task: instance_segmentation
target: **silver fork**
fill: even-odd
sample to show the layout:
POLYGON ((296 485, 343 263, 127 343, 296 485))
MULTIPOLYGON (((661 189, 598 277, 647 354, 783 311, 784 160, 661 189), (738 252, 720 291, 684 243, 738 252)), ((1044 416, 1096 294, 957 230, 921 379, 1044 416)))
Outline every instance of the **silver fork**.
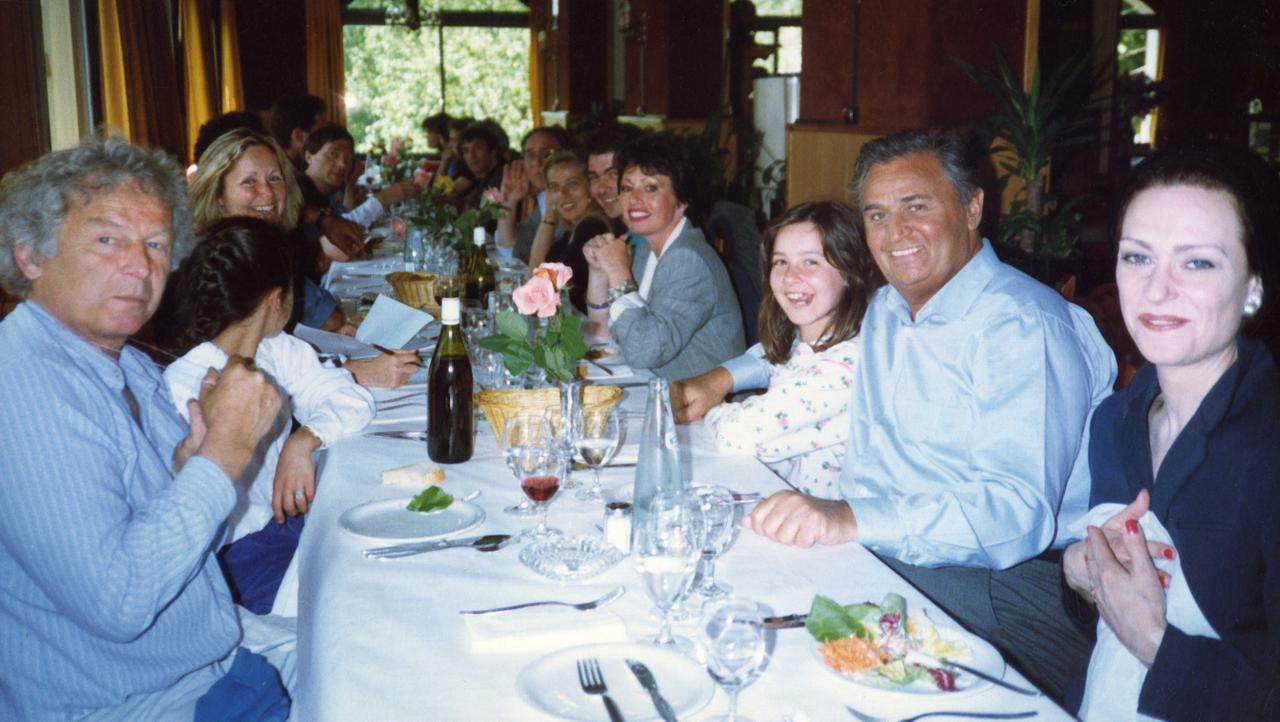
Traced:
POLYGON ((615 703, 607 693, 607 688, 596 658, 590 658, 577 660, 577 671, 580 685, 584 692, 590 695, 601 695, 610 718, 611 722, 623 722, 623 718, 615 703))
MULTIPOLYGON (((915 722, 922 719, 944 716, 983 719, 1023 719, 1037 716, 1039 712, 1031 711, 1004 713, 998 712, 937 711, 932 711, 896 721, 898 722, 915 722)), ((861 722, 894 722, 893 718, 884 718, 866 714, 855 709, 848 705, 845 705, 847 711, 861 722)))
POLYGON ((625 592, 625 587, 619 586, 599 598, 581 603, 573 603, 558 601, 542 601, 530 602, 494 608, 471 610, 460 610, 459 614, 472 615, 480 615, 515 610, 534 606, 551 605, 571 607, 580 611, 589 611, 609 603, 620 596, 625 592))

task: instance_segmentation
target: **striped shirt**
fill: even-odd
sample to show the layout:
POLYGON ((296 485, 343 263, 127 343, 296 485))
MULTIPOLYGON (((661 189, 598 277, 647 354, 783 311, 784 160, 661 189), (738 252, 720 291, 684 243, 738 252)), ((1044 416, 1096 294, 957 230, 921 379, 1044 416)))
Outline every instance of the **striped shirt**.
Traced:
POLYGON ((64 719, 88 710, 120 704, 131 694, 164 690, 182 676, 225 657, 237 644, 241 633, 226 585, 211 551, 236 497, 226 474, 209 460, 194 456, 176 476, 173 472, 173 451, 188 432, 154 363, 132 348, 125 348, 116 362, 28 300, 0 324, 0 580, 0 719, 64 719), (134 421, 123 393, 126 386, 137 401, 138 422, 134 421))

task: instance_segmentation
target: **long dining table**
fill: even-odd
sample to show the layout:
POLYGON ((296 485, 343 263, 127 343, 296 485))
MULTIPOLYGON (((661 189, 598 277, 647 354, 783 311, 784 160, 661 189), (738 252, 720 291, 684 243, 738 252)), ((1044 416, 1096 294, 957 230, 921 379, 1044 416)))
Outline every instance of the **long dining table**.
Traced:
MULTIPOLYGON (((526 541, 487 554, 463 547, 392 560, 366 559, 363 550, 380 544, 342 528, 343 513, 374 500, 409 499, 417 490, 380 485, 379 471, 428 460, 424 442, 372 436, 368 432, 425 429, 425 389, 420 376, 401 389, 374 390, 381 409, 365 433, 331 443, 321 458, 317 491, 298 550, 297 682, 294 691, 296 720, 557 720, 532 704, 523 670, 578 644, 607 641, 635 642, 654 633, 659 623, 634 564, 627 558, 594 577, 574 582, 557 582, 538 575, 518 559, 526 541), (626 589, 620 598, 599 610, 582 613, 583 625, 541 635, 515 628, 510 643, 482 634, 475 620, 459 610, 542 600, 585 601, 618 586, 626 589)), ((805 628, 768 631, 769 652, 761 675, 741 692, 738 712, 753 720, 813 721, 852 719, 844 705, 895 720, 931 710, 986 712, 1036 711, 1038 720, 1072 719, 1046 696, 1029 697, 995 687, 966 695, 890 695, 866 690, 826 668, 805 628)), ((807 612, 816 593, 846 604, 878 600, 894 591, 944 626, 955 622, 858 543, 803 549, 785 546, 742 529, 716 564, 716 577, 773 616, 807 612)), ((483 522, 462 534, 517 533, 534 522, 502 511, 522 498, 519 485, 505 464, 492 429, 478 422, 473 457, 465 463, 444 466, 443 488, 456 498, 479 491, 473 502, 485 511, 483 522)), ((736 492, 770 494, 787 486, 755 457, 720 453, 708 428, 696 423, 679 426, 682 471, 689 482, 725 485, 736 492)), ((578 500, 572 491, 562 491, 549 506, 549 523, 570 535, 601 536, 603 502, 578 500)), ((601 381, 628 384, 620 404, 628 421, 623 453, 636 444, 646 395, 642 374, 601 381)), ((604 485, 614 494, 625 493, 634 480, 634 467, 614 465, 603 470, 604 485)), ((680 718, 697 721, 726 713, 728 697, 717 687, 706 705, 680 718)), ((571 673, 563 681, 564 696, 580 695, 602 720, 609 719, 598 699, 582 693, 571 673)), ((697 638, 697 596, 686 601, 692 620, 675 623, 676 634, 697 638)), ((606 682, 619 695, 644 695, 635 681, 614 673, 606 682)), ((1032 685, 1010 666, 1003 679, 1024 688, 1032 685)), ((590 484, 590 471, 574 471, 573 480, 590 484)), ((630 719, 657 719, 652 709, 630 719)))

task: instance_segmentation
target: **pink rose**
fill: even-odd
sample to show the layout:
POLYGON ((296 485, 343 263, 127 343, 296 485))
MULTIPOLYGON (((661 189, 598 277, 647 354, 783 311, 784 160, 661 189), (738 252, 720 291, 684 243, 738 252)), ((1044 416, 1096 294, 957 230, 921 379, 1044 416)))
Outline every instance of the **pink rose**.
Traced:
POLYGON ((490 187, 484 191, 483 196, 487 202, 495 204, 503 204, 505 198, 503 193, 499 187, 490 187))
POLYGON ((539 318, 547 318, 554 315, 560 303, 560 298, 551 282, 543 276, 536 275, 527 282, 515 290, 512 297, 520 313, 526 315, 536 314, 539 318))
POLYGON ((394 166, 398 164, 399 160, 395 150, 390 151, 385 159, 385 165, 390 166, 394 166))
POLYGON ((407 232, 407 225, 403 218, 397 216, 392 218, 391 223, 392 232, 396 238, 401 240, 405 239, 407 232))
POLYGON ((566 286, 573 276, 573 270, 565 264, 548 262, 539 265, 532 275, 536 277, 544 278, 553 285, 556 290, 562 289, 566 286))
POLYGON ((420 168, 414 173, 413 182, 419 188, 426 186, 430 181, 430 174, 427 170, 420 168))
POLYGON ((404 149, 406 145, 406 140, 403 138, 393 138, 390 142, 389 150, 393 155, 404 149))

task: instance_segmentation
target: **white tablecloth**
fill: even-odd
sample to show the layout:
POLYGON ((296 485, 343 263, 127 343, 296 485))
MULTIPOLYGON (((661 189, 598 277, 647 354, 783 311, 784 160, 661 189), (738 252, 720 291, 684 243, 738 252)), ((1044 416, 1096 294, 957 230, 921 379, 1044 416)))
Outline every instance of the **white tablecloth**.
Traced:
MULTIPOLYGON (((625 619, 630 640, 655 632, 657 624, 641 582, 628 560, 585 582, 562 584, 544 579, 519 564, 519 544, 488 555, 462 548, 393 561, 366 560, 360 550, 373 544, 343 531, 337 522, 342 512, 366 501, 410 496, 409 490, 378 487, 378 471, 427 459, 423 443, 359 437, 333 444, 324 458, 317 497, 298 551, 300 567, 298 682, 295 692, 295 720, 542 720, 551 718, 526 704, 517 693, 514 680, 524 667, 551 649, 507 654, 472 654, 460 609, 542 599, 585 600, 610 587, 625 584, 627 594, 607 608, 625 619)), ((781 546, 745 530, 717 565, 718 578, 777 614, 807 611, 815 592, 845 603, 879 599, 889 591, 903 593, 911 605, 926 605, 938 621, 947 618, 858 544, 802 550, 781 546)), ((1039 719, 1071 719, 1045 698, 1030 698, 996 689, 966 698, 883 706, 860 698, 858 688, 826 671, 812 653, 810 636, 802 629, 778 630, 772 655, 762 676, 740 694, 740 711, 755 720, 851 720, 842 707, 845 702, 874 713, 902 716, 929 709, 1039 710, 1039 719)), ((479 424, 474 458, 465 464, 448 467, 444 487, 459 497, 477 488, 488 518, 470 534, 517 531, 533 522, 504 515, 502 508, 522 498, 486 425, 479 424)), ((739 491, 772 492, 784 487, 781 481, 753 458, 717 455, 703 426, 681 427, 683 465, 692 481, 725 484, 739 491)), ((596 533, 603 507, 563 494, 550 507, 549 522, 571 533, 596 533)), ((390 411, 372 427, 378 429, 422 429, 425 408, 390 411)), ((718 689, 710 705, 688 719, 705 719, 726 712, 727 697, 718 689)), ((618 468, 605 470, 606 486, 629 486, 635 469, 618 468)), ((629 388, 625 406, 637 412, 643 408, 644 387, 629 388)), ((694 625, 677 625, 677 633, 694 636, 694 625)), ((379 391, 380 398, 403 395, 406 390, 379 391)), ((576 480, 589 484, 590 472, 574 472, 576 480)), ((1028 685, 1012 669, 1006 679, 1028 685)), ((629 428, 638 428, 638 413, 629 428)))

